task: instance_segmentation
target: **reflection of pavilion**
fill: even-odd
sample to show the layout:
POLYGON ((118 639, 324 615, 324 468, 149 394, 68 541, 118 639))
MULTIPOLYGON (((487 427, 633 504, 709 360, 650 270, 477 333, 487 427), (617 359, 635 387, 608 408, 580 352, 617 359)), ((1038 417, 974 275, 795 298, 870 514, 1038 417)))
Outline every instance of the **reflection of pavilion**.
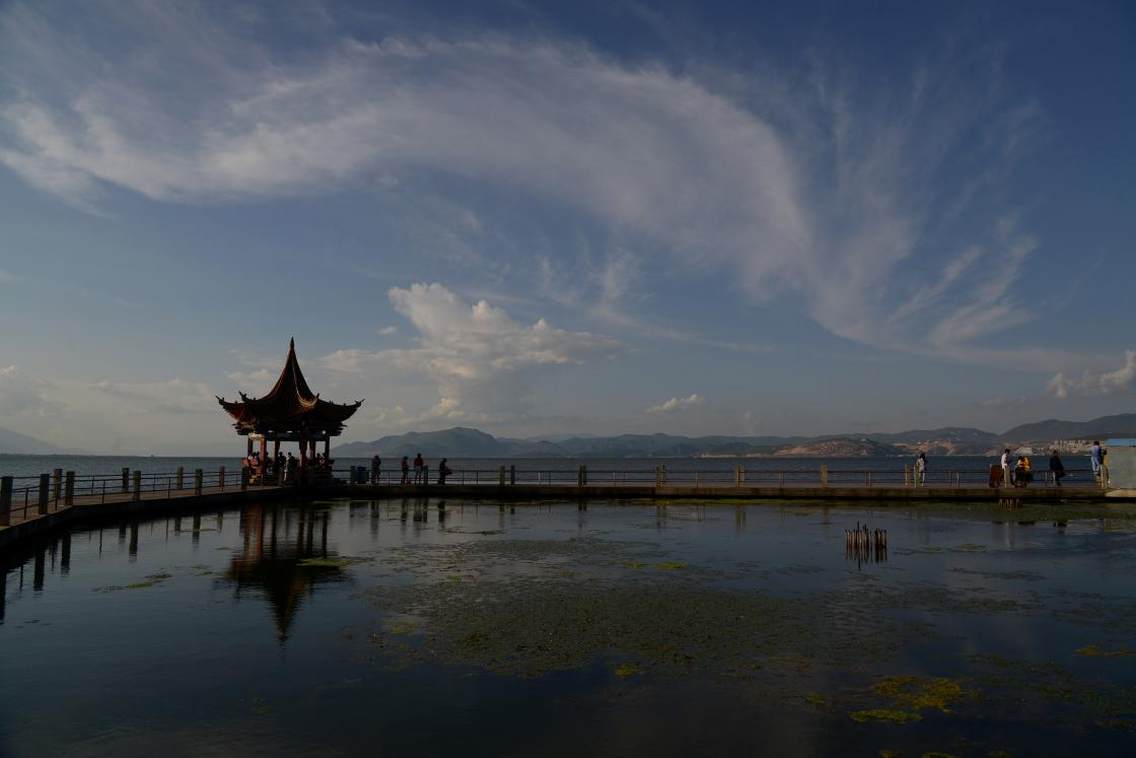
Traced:
POLYGON ((246 587, 259 588, 271 607, 280 641, 285 641, 302 599, 313 592, 317 584, 344 579, 341 567, 334 563, 335 555, 327 550, 328 511, 317 512, 250 505, 241 513, 242 551, 234 554, 225 578, 236 585, 237 598, 246 587))

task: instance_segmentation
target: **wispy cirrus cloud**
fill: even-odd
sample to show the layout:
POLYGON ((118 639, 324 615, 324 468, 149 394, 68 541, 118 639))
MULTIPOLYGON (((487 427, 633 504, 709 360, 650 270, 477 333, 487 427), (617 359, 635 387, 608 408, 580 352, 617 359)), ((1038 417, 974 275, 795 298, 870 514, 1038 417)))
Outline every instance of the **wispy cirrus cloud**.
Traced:
MULTIPOLYGON (((550 201, 663 255, 687 271, 726 271, 731 285, 757 299, 794 294, 810 317, 833 334, 867 344, 976 360, 982 341, 1033 316, 1013 295, 1024 264, 1038 242, 1003 220, 1015 214, 994 192, 1037 133, 1041 112, 998 87, 996 60, 981 51, 936 61, 887 83, 858 81, 835 61, 802 61, 728 90, 713 71, 678 74, 660 64, 627 65, 575 43, 476 36, 450 40, 405 36, 367 42, 328 35, 301 56, 279 59, 260 20, 178 5, 116 3, 85 11, 115 27, 124 43, 113 47, 84 36, 84 14, 53 14, 50 5, 12 4, 0 17, 0 65, 12 96, 0 105, 0 162, 38 188, 87 207, 99 207, 105 186, 125 188, 162 202, 207 203, 326 192, 348 186, 403 186, 402 178, 438 173, 550 201)), ((588 307, 609 321, 631 323, 625 307, 641 266, 660 263, 615 250, 597 270, 588 307)), ((478 237, 487 227, 479 214, 464 210, 459 226, 478 237)))

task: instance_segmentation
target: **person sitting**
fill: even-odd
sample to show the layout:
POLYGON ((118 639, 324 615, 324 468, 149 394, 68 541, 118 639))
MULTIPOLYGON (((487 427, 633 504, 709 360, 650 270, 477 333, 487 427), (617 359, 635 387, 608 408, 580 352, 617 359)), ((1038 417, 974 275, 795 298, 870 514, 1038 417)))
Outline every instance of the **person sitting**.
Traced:
POLYGON ((1029 458, 1024 455, 1020 455, 1017 460, 1014 472, 1014 483, 1016 487, 1024 487, 1028 486, 1031 477, 1030 464, 1029 458))

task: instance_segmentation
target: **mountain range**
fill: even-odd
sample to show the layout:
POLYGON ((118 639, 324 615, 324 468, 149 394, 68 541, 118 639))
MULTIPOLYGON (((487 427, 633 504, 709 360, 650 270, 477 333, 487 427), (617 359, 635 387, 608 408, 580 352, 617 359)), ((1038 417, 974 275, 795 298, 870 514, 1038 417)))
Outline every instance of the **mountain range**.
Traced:
POLYGON ((0 428, 0 454, 19 454, 42 455, 69 454, 74 452, 8 429, 0 428))
POLYGON ((430 432, 411 432, 383 437, 370 442, 353 442, 336 447, 333 452, 340 457, 369 457, 377 453, 389 459, 423 452, 432 458, 666 458, 689 457, 861 456, 907 455, 920 450, 932 455, 986 455, 1008 446, 1046 447, 1059 440, 1082 440, 1091 438, 1136 437, 1136 413, 1100 417, 1086 422, 1049 420, 1018 426, 999 434, 973 428, 957 427, 874 434, 854 434, 815 436, 710 436, 694 437, 664 434, 627 434, 611 436, 558 436, 521 439, 498 437, 476 429, 460 427, 430 432))

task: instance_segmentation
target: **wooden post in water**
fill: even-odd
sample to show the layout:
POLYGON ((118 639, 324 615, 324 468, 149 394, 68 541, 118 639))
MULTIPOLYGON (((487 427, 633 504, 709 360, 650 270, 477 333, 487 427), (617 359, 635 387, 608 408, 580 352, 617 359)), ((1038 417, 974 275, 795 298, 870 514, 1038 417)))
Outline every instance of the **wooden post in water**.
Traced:
POLYGON ((58 504, 62 495, 62 490, 63 468, 55 468, 52 473, 52 501, 58 504))
POLYGON ((828 487, 828 468, 827 464, 823 464, 820 469, 820 482, 822 487, 828 487))
POLYGON ((124 494, 129 492, 129 487, 130 469, 124 466, 121 470, 121 479, 122 493, 124 494))
POLYGON ((184 466, 178 466, 176 473, 176 489, 180 490, 184 488, 184 466))
POLYGON ((67 471, 65 475, 64 502, 67 506, 73 505, 74 497, 75 471, 67 471))
POLYGON ((133 495, 132 499, 135 501, 141 500, 142 471, 136 469, 133 473, 133 495))
POLYGON ((50 475, 45 473, 40 475, 39 483, 38 502, 38 514, 43 515, 48 514, 49 487, 50 485, 50 475))
POLYGON ((8 526, 10 523, 10 517, 13 493, 13 483, 14 481, 12 476, 4 476, 0 478, 0 526, 8 526))
POLYGON ((203 486, 203 478, 204 471, 199 468, 194 470, 194 494, 199 496, 202 494, 203 486))
POLYGON ((506 480, 505 465, 500 465, 498 473, 498 482, 500 487, 504 487, 506 480))

